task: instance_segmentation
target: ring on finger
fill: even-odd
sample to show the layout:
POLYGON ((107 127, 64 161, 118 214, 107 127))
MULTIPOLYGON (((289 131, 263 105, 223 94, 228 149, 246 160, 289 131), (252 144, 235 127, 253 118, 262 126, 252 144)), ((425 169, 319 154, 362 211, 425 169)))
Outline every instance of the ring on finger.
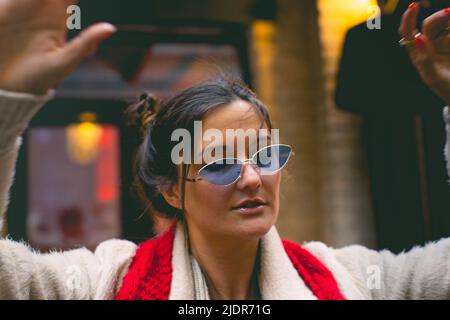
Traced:
POLYGON ((408 47, 409 46, 414 45, 415 41, 416 40, 409 40, 405 38, 403 38, 399 40, 399 45, 403 47, 404 46, 408 47))
POLYGON ((421 36, 421 33, 416 33, 413 39, 408 39, 404 37, 399 40, 399 45, 403 47, 404 46, 409 47, 415 45, 416 41, 414 40, 420 36, 421 36))

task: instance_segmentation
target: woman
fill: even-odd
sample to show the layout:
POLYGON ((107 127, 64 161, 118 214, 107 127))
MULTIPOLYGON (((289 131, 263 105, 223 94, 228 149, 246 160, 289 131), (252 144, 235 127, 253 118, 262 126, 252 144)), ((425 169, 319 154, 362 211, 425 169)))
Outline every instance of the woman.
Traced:
MULTIPOLYGON (((267 166, 249 151, 252 141, 247 140, 244 150, 233 155, 235 159, 231 163, 173 164, 171 156, 173 145, 169 136, 175 129, 183 128, 192 133, 195 120, 202 120, 203 130, 251 129, 257 131, 271 128, 270 118, 264 105, 242 84, 225 80, 218 80, 193 87, 164 102, 155 114, 155 102, 149 96, 143 96, 140 103, 129 110, 133 116, 138 112, 142 121, 144 141, 138 153, 138 172, 140 192, 150 198, 151 205, 176 221, 168 231, 137 246, 126 240, 109 240, 101 243, 93 253, 84 248, 47 254, 36 253, 24 244, 5 239, 0 241, 0 298, 27 299, 367 299, 450 298, 449 260, 450 238, 396 256, 387 251, 376 252, 360 246, 333 249, 317 241, 300 246, 280 238, 274 226, 278 213, 281 170, 290 157, 290 146, 275 144, 268 158, 277 157, 274 166, 267 166)), ((35 0, 5 0, 0 5, 0 90, 0 212, 5 212, 21 135, 32 117, 51 96, 51 89, 103 40, 114 32, 115 28, 107 23, 94 25, 68 44, 64 44, 66 7, 75 1, 35 0)), ((450 37, 446 32, 450 15, 448 11, 439 12, 428 18, 421 34, 416 34, 414 21, 420 8, 413 4, 405 14, 400 31, 411 58, 425 82, 450 104, 450 37)), ((446 122, 450 123, 446 110, 446 122)), ((277 140, 269 135, 268 140, 277 140)))

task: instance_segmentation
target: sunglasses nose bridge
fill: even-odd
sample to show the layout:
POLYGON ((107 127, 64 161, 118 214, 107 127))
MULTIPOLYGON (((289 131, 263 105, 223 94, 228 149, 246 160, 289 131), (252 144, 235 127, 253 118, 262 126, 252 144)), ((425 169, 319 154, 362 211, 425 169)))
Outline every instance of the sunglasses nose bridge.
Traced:
POLYGON ((243 168, 246 164, 250 165, 259 175, 261 170, 261 169, 255 161, 251 158, 249 159, 245 159, 247 160, 242 161, 241 166, 241 175, 242 177, 242 172, 243 168))

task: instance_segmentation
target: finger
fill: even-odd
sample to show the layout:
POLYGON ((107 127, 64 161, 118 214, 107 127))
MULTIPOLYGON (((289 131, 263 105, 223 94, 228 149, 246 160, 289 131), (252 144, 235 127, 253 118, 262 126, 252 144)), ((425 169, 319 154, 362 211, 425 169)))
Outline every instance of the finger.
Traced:
POLYGON ((415 39, 415 45, 411 48, 409 48, 409 52, 412 62, 423 78, 433 79, 436 78, 436 71, 435 64, 433 60, 432 56, 429 51, 430 45, 429 41, 425 35, 419 34, 415 39))
POLYGON ((406 39, 413 39, 415 34, 417 33, 417 20, 418 14, 420 10, 420 5, 418 2, 414 2, 410 4, 410 5, 403 15, 402 17, 400 26, 399 31, 400 36, 406 39))
POLYGON ((428 39, 432 40, 436 39, 439 35, 443 34, 448 26, 450 19, 450 8, 448 8, 435 13, 424 20, 422 29, 422 33, 426 35, 428 39))
POLYGON ((444 54, 445 53, 449 55, 450 55, 450 35, 445 36, 447 37, 440 37, 433 41, 433 47, 436 52, 444 54))
POLYGON ((79 0, 63 0, 67 6, 78 4, 79 0))
POLYGON ((99 23, 89 27, 63 47, 58 53, 58 58, 62 66, 70 67, 75 66, 79 63, 86 57, 92 54, 97 48, 100 43, 118 30, 110 23, 99 23))

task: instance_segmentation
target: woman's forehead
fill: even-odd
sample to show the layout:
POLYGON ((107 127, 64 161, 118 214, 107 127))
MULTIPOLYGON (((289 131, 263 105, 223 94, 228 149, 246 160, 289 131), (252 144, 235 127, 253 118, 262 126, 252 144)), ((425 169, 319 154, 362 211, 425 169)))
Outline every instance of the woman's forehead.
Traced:
POLYGON ((202 125, 202 146, 210 148, 216 146, 224 146, 224 148, 234 147, 237 145, 242 145, 246 148, 254 146, 264 146, 271 142, 271 132, 268 126, 255 107, 244 101, 240 100, 217 109, 206 118, 202 125))
POLYGON ((269 129, 268 125, 259 112, 254 106, 247 102, 242 100, 238 100, 226 105, 222 106, 214 110, 202 119, 201 123, 196 123, 196 128, 195 132, 199 133, 195 138, 194 154, 198 153, 197 157, 205 157, 205 154, 221 158, 223 154, 232 157, 238 157, 255 153, 258 149, 278 141, 278 130, 269 129))
MULTIPOLYGON (((229 104, 220 107, 207 114, 202 121, 202 126, 203 130, 214 129, 224 131, 228 129, 249 129, 251 128, 256 130, 260 128, 263 121, 261 115, 255 107, 249 103, 243 100, 236 100, 229 104)), ((264 122, 264 127, 267 128, 267 126, 264 122)))

